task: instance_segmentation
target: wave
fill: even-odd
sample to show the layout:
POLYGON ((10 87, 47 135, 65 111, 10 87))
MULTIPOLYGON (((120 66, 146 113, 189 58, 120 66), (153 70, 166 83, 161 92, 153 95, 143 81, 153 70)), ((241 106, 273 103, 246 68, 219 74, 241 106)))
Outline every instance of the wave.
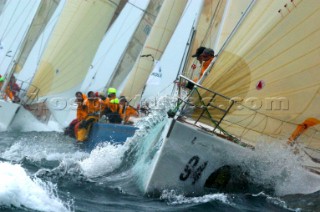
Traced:
POLYGON ((6 207, 27 208, 35 210, 44 211, 70 211, 71 207, 70 203, 65 203, 59 199, 57 189, 55 185, 49 182, 45 182, 36 177, 30 178, 25 171, 20 165, 16 164, 11 164, 7 162, 0 162, 0 205, 6 207))

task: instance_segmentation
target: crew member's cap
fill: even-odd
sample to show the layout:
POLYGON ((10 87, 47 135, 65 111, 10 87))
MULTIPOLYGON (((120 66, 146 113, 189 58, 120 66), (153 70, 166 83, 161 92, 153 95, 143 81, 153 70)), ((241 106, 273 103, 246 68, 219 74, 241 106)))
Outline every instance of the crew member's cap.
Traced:
POLYGON ((203 52, 206 48, 201 46, 196 50, 196 53, 191 56, 193 57, 199 57, 203 52))
POLYGON ((210 48, 205 48, 207 49, 204 49, 203 53, 208 54, 212 56, 215 56, 214 51, 214 50, 210 48))
POLYGON ((4 77, 1 77, 0 80, 0 82, 3 82, 4 81, 4 77))
POLYGON ((107 92, 108 94, 109 95, 114 93, 115 95, 117 91, 115 88, 109 88, 107 92))

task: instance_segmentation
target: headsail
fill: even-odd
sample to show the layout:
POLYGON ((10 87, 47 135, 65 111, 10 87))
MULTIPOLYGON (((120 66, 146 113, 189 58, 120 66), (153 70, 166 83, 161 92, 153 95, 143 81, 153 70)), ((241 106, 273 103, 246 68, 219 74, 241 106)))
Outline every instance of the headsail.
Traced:
POLYGON ((32 49, 40 35, 43 31, 48 23, 59 3, 61 1, 59 0, 42 0, 37 10, 33 20, 25 38, 22 44, 19 52, 17 56, 16 64, 15 65, 14 70, 16 73, 20 72, 24 65, 32 49))
MULTIPOLYGON (((71 121, 69 117, 70 112, 74 111, 72 107, 73 103, 72 98, 77 90, 79 90, 94 57, 98 47, 109 25, 120 0, 89 0, 87 1, 67 0, 58 21, 52 33, 46 48, 41 58, 40 63, 33 80, 32 83, 40 89, 39 96, 39 102, 45 101, 45 106, 47 107, 57 122, 63 126, 67 125, 71 121)), ((45 116, 44 120, 48 120, 48 115, 46 108, 39 116, 45 116)), ((34 94, 31 88, 28 93, 30 97, 34 94)), ((44 106, 44 104, 40 103, 40 106, 44 106)))
POLYGON ((91 62, 117 7, 120 0, 91 0, 87 1, 67 0, 64 8, 56 26, 51 36, 47 47, 43 55, 39 66, 33 81, 33 84, 40 88, 39 97, 45 97, 59 95, 69 93, 68 97, 73 96, 74 92, 79 88, 90 66, 91 62))
POLYGON ((138 57, 141 50, 149 34, 153 24, 160 10, 163 0, 153 0, 149 2, 149 3, 139 24, 137 28, 132 36, 131 40, 128 45, 118 64, 110 78, 108 84, 107 82, 106 88, 111 87, 119 88, 121 84, 125 79, 129 73, 138 57))
MULTIPOLYGON (((296 0, 292 1, 284 0, 276 0, 274 1, 256 1, 252 8, 218 58, 207 78, 203 81, 203 86, 220 93, 237 101, 222 122, 222 127, 229 132, 253 144, 263 135, 280 139, 288 139, 298 124, 302 123, 309 118, 319 119, 320 87, 319 63, 320 59, 320 26, 316 23, 320 18, 320 5, 317 0, 296 0)), ((312 148, 320 148, 319 124, 309 129, 304 135, 299 138, 312 148)), ((215 101, 215 105, 221 108, 226 106, 229 102, 215 101)), ((214 117, 221 117, 220 111, 212 109, 210 115, 214 117)), ((207 92, 201 91, 202 97, 206 96, 207 92)), ((206 123, 208 120, 202 119, 206 123)))
POLYGON ((184 70, 185 75, 192 78, 200 73, 193 73, 195 68, 196 67, 192 65, 197 63, 195 58, 192 58, 190 55, 195 53, 197 48, 201 46, 208 47, 212 48, 216 53, 220 51, 221 47, 235 27, 240 18, 243 14, 252 0, 244 0, 240 1, 234 0, 222 0, 216 1, 206 0, 203 7, 196 29, 196 33, 192 43, 189 54, 189 59, 184 70))
POLYGON ((136 95, 140 95, 152 69, 154 59, 155 60, 159 60, 173 33, 176 27, 181 16, 187 1, 185 0, 178 0, 174 1, 170 0, 165 0, 162 6, 158 16, 148 38, 140 55, 129 75, 124 89, 122 95, 128 96, 128 99, 133 99, 136 95))

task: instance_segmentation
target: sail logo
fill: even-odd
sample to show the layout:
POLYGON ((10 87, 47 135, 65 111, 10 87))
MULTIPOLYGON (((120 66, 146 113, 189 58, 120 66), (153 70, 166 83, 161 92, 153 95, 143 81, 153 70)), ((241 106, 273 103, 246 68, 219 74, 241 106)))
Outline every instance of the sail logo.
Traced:
POLYGON ((150 75, 158 78, 161 78, 162 76, 162 74, 160 72, 158 73, 155 72, 150 75))
POLYGON ((146 25, 143 30, 147 36, 148 34, 149 36, 149 34, 151 30, 151 26, 150 25, 146 25))

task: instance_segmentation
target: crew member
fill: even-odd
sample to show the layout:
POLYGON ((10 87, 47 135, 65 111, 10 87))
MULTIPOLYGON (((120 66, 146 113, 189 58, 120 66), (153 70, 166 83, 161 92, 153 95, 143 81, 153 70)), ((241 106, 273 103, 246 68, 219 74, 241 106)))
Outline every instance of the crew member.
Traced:
POLYGON ((103 115, 105 115, 110 123, 121 123, 122 121, 121 117, 119 113, 120 108, 119 104, 119 100, 116 96, 116 93, 118 91, 114 88, 109 88, 107 92, 108 96, 104 102, 104 108, 103 115))
POLYGON ((79 91, 75 93, 76 99, 75 101, 77 105, 77 108, 76 119, 74 119, 64 131, 65 135, 68 135, 75 138, 80 122, 84 120, 87 116, 87 112, 84 102, 87 98, 87 96, 81 92, 79 91))
POLYGON ((119 102, 120 106, 120 114, 122 119, 125 125, 126 124, 132 124, 134 123, 130 121, 130 117, 138 117, 139 115, 138 111, 134 108, 132 106, 128 105, 128 103, 125 97, 123 96, 121 97, 119 102))
POLYGON ((86 100, 84 100, 84 110, 85 110, 87 114, 84 120, 81 121, 79 125, 78 129, 76 133, 76 137, 78 141, 82 142, 87 140, 87 137, 93 123, 98 121, 99 119, 102 102, 100 98, 96 97, 94 92, 93 91, 89 91, 88 94, 88 96, 86 100))

